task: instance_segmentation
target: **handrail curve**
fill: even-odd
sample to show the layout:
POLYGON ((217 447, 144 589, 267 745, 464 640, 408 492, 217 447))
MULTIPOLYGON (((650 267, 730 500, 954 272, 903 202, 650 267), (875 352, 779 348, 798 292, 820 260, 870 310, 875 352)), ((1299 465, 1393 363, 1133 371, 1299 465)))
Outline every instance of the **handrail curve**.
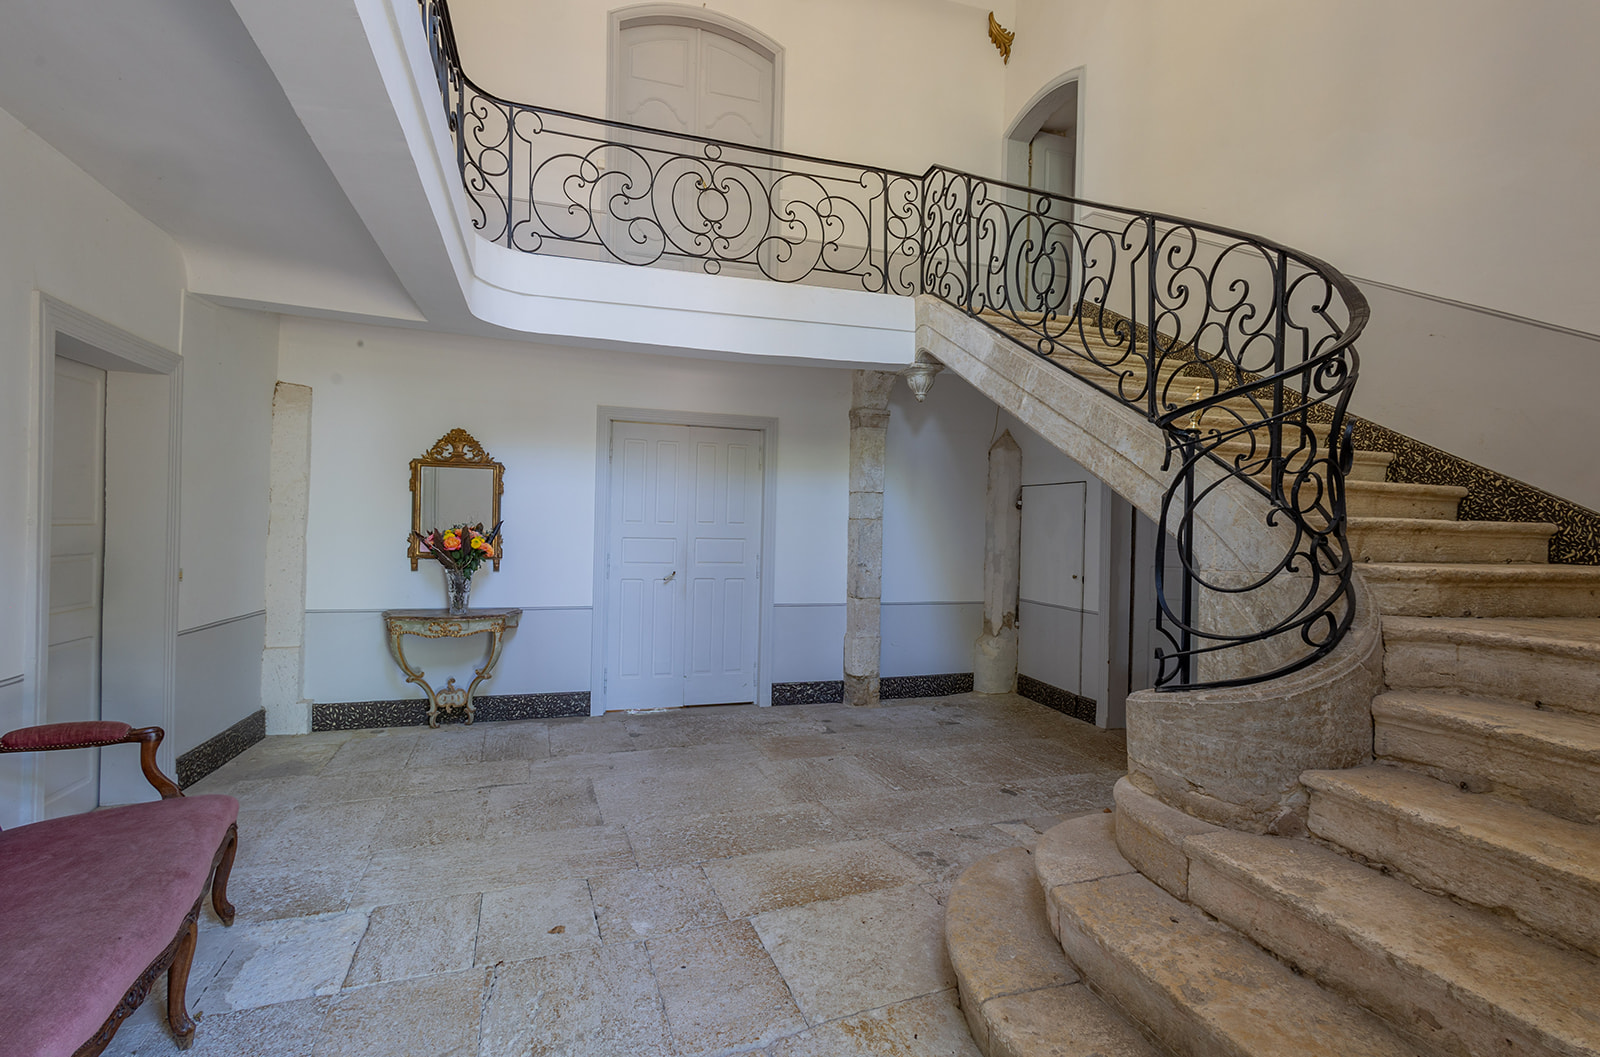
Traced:
POLYGON ((483 237, 511 249, 909 295, 932 294, 1144 416, 1165 433, 1170 481, 1161 503, 1156 562, 1160 691, 1249 685, 1298 671, 1332 651, 1354 620, 1353 564, 1346 539, 1345 478, 1352 460, 1346 410, 1360 366, 1354 344, 1371 315, 1366 299, 1350 280, 1326 262, 1265 237, 1168 214, 1052 194, 939 166, 920 175, 585 116, 503 99, 479 88, 462 69, 446 0, 418 0, 473 225, 483 237), (1220 573, 1197 560, 1194 521, 1205 502, 1221 500, 1227 481, 1242 481, 1271 504, 1260 531, 1279 551, 1263 568, 1220 573), (1230 596, 1252 598, 1252 622, 1240 627, 1230 596), (1171 548, 1179 584, 1167 582, 1171 548))

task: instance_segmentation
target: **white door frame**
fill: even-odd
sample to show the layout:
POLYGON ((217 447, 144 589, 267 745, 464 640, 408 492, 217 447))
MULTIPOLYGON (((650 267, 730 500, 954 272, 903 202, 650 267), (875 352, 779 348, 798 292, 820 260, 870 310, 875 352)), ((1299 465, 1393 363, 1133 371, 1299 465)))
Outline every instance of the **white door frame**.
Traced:
MULTIPOLYGON (((146 458, 163 462, 155 475, 165 481, 159 490, 122 498, 133 507, 142 526, 164 524, 164 530, 138 539, 113 539, 107 524, 106 569, 118 563, 117 575, 135 580, 141 603, 123 609, 103 602, 102 654, 115 656, 106 673, 120 673, 128 707, 118 711, 134 725, 160 725, 169 733, 157 756, 164 771, 175 774, 176 644, 178 626, 179 514, 181 442, 182 358, 178 355, 41 292, 34 292, 38 317, 33 434, 38 454, 30 496, 30 520, 34 613, 24 651, 33 668, 27 675, 34 723, 44 722, 46 712, 50 483, 52 474, 55 361, 59 344, 66 347, 65 357, 116 373, 163 377, 168 412, 164 423, 149 422, 136 451, 108 452, 107 485, 117 459, 146 458)), ((101 801, 115 803, 152 798, 153 793, 139 776, 137 757, 122 753, 104 753, 101 766, 101 801)), ((33 797, 31 818, 42 818, 43 792, 31 763, 24 760, 33 797)), ((108 421, 111 417, 112 379, 108 379, 108 421)), ((103 681, 102 698, 114 690, 109 679, 103 681)))
POLYGON ((762 434, 762 483, 761 566, 758 609, 757 704, 764 707, 771 704, 771 672, 774 583, 774 564, 778 419, 772 418, 697 412, 600 406, 597 414, 595 535, 591 649, 590 715, 595 717, 605 713, 605 671, 608 616, 606 582, 611 486, 611 442, 613 423, 618 421, 693 427, 731 428, 757 431, 762 434))
POLYGON ((1044 123, 1060 106, 1067 88, 1075 85, 1077 114, 1074 139, 1073 198, 1082 198, 1084 126, 1086 116, 1085 99, 1085 68, 1080 66, 1061 75, 1046 84, 1022 107, 1005 132, 1003 139, 1004 181, 1021 186, 1028 186, 1028 145, 1041 130, 1044 123))

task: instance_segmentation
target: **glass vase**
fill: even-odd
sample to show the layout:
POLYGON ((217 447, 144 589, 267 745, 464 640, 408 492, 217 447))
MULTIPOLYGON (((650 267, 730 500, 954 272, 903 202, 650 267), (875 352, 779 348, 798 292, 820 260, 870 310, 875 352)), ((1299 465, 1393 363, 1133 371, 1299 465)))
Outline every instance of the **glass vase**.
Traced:
POLYGON ((448 565, 441 565, 444 571, 448 614, 452 616, 460 616, 466 614, 469 608, 471 585, 471 575, 448 565))

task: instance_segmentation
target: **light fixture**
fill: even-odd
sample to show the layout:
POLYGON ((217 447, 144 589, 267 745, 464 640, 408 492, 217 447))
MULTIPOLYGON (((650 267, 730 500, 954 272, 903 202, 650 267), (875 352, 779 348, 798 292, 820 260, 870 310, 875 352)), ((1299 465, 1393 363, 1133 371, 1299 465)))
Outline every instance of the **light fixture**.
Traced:
POLYGON ((899 373, 905 379, 912 394, 919 403, 924 401, 927 394, 931 389, 936 375, 945 367, 926 353, 919 351, 917 360, 899 373))

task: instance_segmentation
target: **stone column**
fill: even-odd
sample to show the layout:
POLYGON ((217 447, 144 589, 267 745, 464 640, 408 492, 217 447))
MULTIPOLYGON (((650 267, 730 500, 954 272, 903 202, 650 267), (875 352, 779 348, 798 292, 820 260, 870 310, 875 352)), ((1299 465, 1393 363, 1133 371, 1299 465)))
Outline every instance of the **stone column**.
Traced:
POLYGON ((853 373, 850 418, 849 512, 847 568, 847 622, 844 646, 844 700, 847 704, 869 706, 879 702, 880 610, 883 541, 882 528, 884 473, 889 396, 895 373, 857 370, 853 373))
POLYGON ((297 734, 310 732, 310 702, 303 698, 303 647, 305 614, 306 542, 309 489, 312 390, 307 386, 278 382, 274 394, 270 447, 269 508, 265 577, 266 629, 261 682, 261 698, 266 717, 268 734, 297 734))
POLYGON ((1017 618, 1019 591, 1021 512, 1017 504, 1021 486, 1022 457, 1020 448, 1008 430, 990 448, 986 500, 986 529, 983 582, 984 602, 984 627, 975 647, 974 690, 979 693, 1001 694, 1015 692, 1018 667, 1018 641, 1017 618))

